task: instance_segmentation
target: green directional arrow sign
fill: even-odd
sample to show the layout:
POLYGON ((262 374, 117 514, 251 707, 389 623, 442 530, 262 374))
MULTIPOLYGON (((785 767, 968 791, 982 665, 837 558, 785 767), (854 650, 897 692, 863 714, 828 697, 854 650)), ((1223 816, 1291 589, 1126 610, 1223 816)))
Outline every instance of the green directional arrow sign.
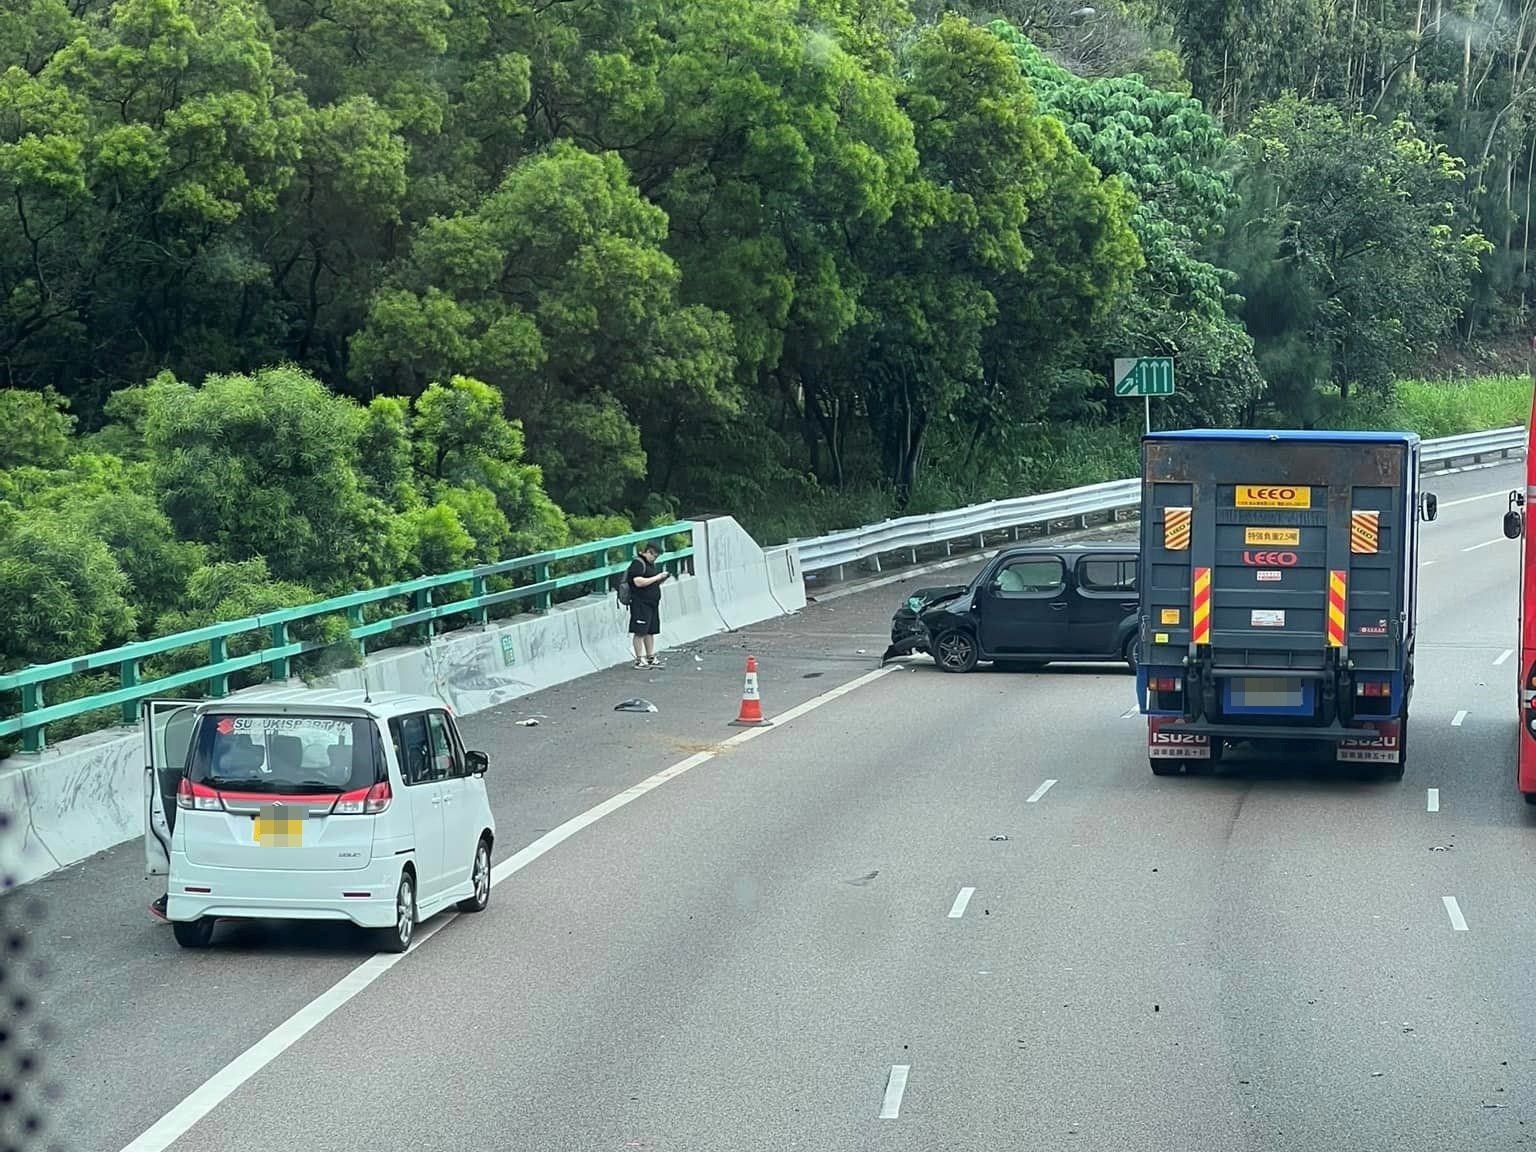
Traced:
POLYGON ((1169 357, 1142 357, 1138 358, 1117 358, 1114 362, 1114 389, 1116 397, 1145 397, 1173 395, 1175 391, 1173 358, 1169 357))

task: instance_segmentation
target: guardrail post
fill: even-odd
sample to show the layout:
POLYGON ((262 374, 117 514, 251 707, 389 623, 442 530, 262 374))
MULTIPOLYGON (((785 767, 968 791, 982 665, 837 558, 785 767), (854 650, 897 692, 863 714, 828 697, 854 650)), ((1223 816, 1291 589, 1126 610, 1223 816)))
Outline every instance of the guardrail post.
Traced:
MULTIPOLYGON (((42 684, 28 684, 21 687, 21 707, 23 718, 27 713, 40 711, 44 706, 42 684)), ((23 752, 36 753, 43 751, 46 746, 45 726, 39 725, 32 727, 22 727, 22 748, 23 752)))
MULTIPOLYGON (((136 687, 139 682, 139 661, 131 660, 120 663, 120 686, 125 689, 136 687)), ((133 725, 138 723, 138 701, 126 701, 120 705, 120 720, 123 725, 133 725)))
MULTIPOLYGON (((418 590, 412 594, 413 611, 424 611, 432 607, 432 592, 430 588, 418 590)), ((416 634, 421 643, 430 643, 434 633, 434 621, 426 620, 415 626, 416 634)))
MULTIPOLYGON (((482 597, 488 594, 486 577, 477 575, 471 578, 471 593, 473 597, 482 597)), ((475 622, 483 626, 488 625, 489 621, 488 609, 482 605, 473 610, 472 615, 475 622)))
MULTIPOLYGON (((226 639, 220 637, 209 640, 209 664, 215 666, 222 663, 228 659, 226 639)), ((222 698, 229 694, 228 674, 220 674, 209 677, 208 683, 208 696, 215 698, 222 698)))
MULTIPOLYGON (((366 623, 362 606, 358 605, 346 608, 346 613, 349 625, 353 629, 360 628, 366 623)), ((356 638, 360 655, 366 657, 367 653, 367 638, 356 638)))
MULTIPOLYGON (((547 612, 551 610, 554 597, 550 591, 544 591, 536 595, 533 599, 535 610, 539 612, 547 612)), ((536 583, 544 583, 550 580, 550 565, 546 563, 541 563, 534 566, 534 574, 536 583)))
MULTIPOLYGON (((607 576, 600 576, 590 582, 589 593, 596 595, 606 595, 609 589, 607 576)), ((608 550, 604 549, 599 555, 597 568, 606 568, 609 562, 608 550)))
MULTIPOLYGON (((284 681, 291 676, 291 661, 286 655, 269 661, 268 665, 269 675, 273 680, 284 681)), ((286 646, 289 642, 289 636, 286 622, 278 622, 270 626, 271 645, 275 648, 286 646)))

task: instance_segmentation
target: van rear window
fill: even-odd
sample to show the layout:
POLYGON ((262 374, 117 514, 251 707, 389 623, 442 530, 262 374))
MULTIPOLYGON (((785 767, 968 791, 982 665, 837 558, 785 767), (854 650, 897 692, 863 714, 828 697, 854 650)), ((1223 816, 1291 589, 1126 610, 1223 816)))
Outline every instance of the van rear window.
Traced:
POLYGON ((208 713, 203 716, 194 743, 189 773, 191 781, 223 790, 283 794, 343 793, 369 787, 382 777, 372 722, 366 718, 208 713))

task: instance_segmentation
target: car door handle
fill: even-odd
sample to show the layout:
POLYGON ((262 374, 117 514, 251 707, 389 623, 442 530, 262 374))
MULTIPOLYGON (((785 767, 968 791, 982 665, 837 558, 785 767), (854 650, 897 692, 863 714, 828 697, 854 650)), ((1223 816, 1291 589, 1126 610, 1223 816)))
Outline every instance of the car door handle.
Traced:
POLYGON ((1139 601, 1132 601, 1130 602, 1122 602, 1120 606, 1123 611, 1129 612, 1136 611, 1139 607, 1139 601))
POLYGON ((1051 604, 1051 611, 1063 611, 1067 608, 1067 604, 1064 602, 1055 602, 1051 604))

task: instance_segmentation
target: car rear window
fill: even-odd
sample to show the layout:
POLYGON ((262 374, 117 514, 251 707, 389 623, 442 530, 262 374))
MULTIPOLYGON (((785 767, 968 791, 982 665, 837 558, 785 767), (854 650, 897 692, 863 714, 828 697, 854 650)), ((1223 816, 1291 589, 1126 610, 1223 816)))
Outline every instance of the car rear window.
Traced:
POLYGON ((191 781, 226 790, 282 794, 346 792, 369 787, 382 777, 372 721, 364 718, 207 713, 202 719, 194 743, 189 773, 191 781))

